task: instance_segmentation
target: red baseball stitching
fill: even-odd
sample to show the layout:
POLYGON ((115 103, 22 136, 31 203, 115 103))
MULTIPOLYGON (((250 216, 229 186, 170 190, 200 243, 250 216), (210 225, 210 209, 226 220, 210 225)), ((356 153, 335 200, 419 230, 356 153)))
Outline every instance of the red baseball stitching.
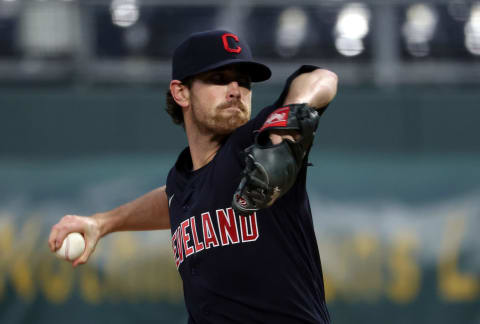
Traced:
POLYGON ((66 239, 65 257, 69 262, 70 260, 69 255, 69 251, 70 241, 68 236, 66 239))

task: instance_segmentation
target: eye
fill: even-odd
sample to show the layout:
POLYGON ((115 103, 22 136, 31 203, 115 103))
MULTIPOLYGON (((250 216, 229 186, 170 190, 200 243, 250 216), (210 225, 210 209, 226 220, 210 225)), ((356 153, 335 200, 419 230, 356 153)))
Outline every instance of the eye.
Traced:
POLYGON ((249 89, 251 89, 251 82, 249 77, 242 77, 237 80, 237 81, 239 84, 239 86, 249 89))
POLYGON ((218 85, 226 85, 234 81, 238 82, 239 86, 247 89, 251 89, 251 81, 249 76, 245 75, 230 75, 225 73, 219 72, 214 72, 216 73, 212 73, 205 78, 204 82, 211 84, 218 85))
POLYGON ((226 84, 227 82, 223 74, 221 73, 213 73, 208 79, 207 81, 210 83, 220 85, 226 84))

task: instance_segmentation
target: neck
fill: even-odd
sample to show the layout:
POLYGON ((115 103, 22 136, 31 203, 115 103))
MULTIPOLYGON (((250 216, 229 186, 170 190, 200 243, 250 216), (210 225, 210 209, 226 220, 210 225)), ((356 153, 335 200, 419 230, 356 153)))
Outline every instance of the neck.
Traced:
POLYGON ((220 147, 221 147, 221 143, 225 136, 211 135, 193 134, 187 131, 187 138, 193 166, 193 170, 197 170, 208 164, 211 160, 212 161, 220 147))

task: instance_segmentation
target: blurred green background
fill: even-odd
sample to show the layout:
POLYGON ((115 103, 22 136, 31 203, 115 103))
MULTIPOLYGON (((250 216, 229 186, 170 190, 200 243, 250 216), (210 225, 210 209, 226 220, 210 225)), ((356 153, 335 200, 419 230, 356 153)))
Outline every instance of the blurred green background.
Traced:
POLYGON ((164 110, 171 52, 181 38, 192 31, 222 26, 244 33, 256 55, 273 68, 272 81, 254 85, 253 112, 277 99, 287 75, 306 62, 335 70, 340 79, 338 95, 322 118, 310 158, 314 166, 309 169, 308 188, 326 283, 327 302, 334 323, 445 323, 480 324, 480 90, 479 44, 467 37, 472 28, 475 37, 475 14, 480 8, 474 1, 385 2, 366 1, 353 6, 345 1, 299 1, 297 5, 256 1, 243 6, 233 1, 196 2, 181 6, 169 1, 0 1, 0 323, 187 323, 181 282, 173 260, 169 231, 115 233, 103 239, 89 263, 74 270, 69 263, 56 259, 46 246, 50 227, 66 214, 87 215, 121 205, 165 183, 167 173, 186 143, 183 128, 174 125, 164 110), (355 18, 345 24, 358 31, 363 26, 357 18, 367 19, 366 35, 341 34, 337 22, 353 11, 355 18), (427 23, 407 25, 416 17, 427 23), (413 27, 416 38, 407 34, 413 27))
MULTIPOLYGON (((473 90, 437 88, 381 90, 372 88, 340 87, 339 94, 322 118, 311 158, 314 165, 309 171, 309 190, 319 246, 325 271, 329 307, 335 323, 370 322, 407 323, 419 322, 438 323, 477 323, 480 315, 480 245, 478 231, 480 224, 480 157, 477 149, 480 132, 475 123, 480 114, 476 109, 480 95, 473 90)), ((102 241, 89 264, 73 270, 67 262, 57 260, 48 250, 46 242, 50 227, 63 215, 71 213, 86 215, 113 208, 165 183, 167 173, 185 142, 182 128, 173 126, 163 107, 163 87, 158 88, 77 90, 73 89, 2 89, 0 97, 1 112, 0 213, 0 269, 0 318, 3 323, 42 323, 54 319, 60 322, 138 322, 186 323, 186 314, 183 304, 181 285, 170 250, 170 232, 114 233, 102 241)), ((281 89, 280 85, 266 85, 257 90, 254 106, 260 107, 274 100, 281 89)))

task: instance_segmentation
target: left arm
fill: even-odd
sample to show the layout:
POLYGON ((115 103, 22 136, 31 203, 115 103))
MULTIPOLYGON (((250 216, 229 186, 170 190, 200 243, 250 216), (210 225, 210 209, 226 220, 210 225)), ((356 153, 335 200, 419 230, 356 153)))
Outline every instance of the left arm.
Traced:
POLYGON ((335 73, 325 69, 317 69, 311 72, 301 74, 294 79, 291 84, 284 102, 285 105, 300 103, 304 103, 318 110, 324 107, 332 101, 336 95, 337 89, 338 78, 335 73))
POLYGON ((337 76, 332 72, 322 69, 317 69, 310 72, 303 73, 295 77, 291 82, 283 105, 303 104, 305 105, 289 106, 287 111, 278 111, 284 108, 279 108, 272 113, 258 133, 255 144, 245 150, 246 154, 246 166, 242 174, 242 179, 233 196, 232 206, 237 214, 246 215, 263 208, 270 206, 293 186, 300 169, 304 166, 303 161, 312 142, 322 110, 333 100, 337 90, 337 76), (273 145, 263 146, 264 140, 260 138, 263 130, 269 138, 273 145), (315 108, 318 112, 312 111, 310 107, 315 108))
MULTIPOLYGON (((310 72, 301 74, 294 79, 291 84, 283 104, 286 105, 300 103, 304 103, 318 110, 322 109, 330 103, 334 98, 337 92, 338 77, 335 73, 325 69, 317 69, 310 72)), ((295 134, 291 132, 278 130, 276 131, 272 131, 269 135, 270 139, 274 145, 280 143, 283 139, 287 138, 294 141, 295 134)))

